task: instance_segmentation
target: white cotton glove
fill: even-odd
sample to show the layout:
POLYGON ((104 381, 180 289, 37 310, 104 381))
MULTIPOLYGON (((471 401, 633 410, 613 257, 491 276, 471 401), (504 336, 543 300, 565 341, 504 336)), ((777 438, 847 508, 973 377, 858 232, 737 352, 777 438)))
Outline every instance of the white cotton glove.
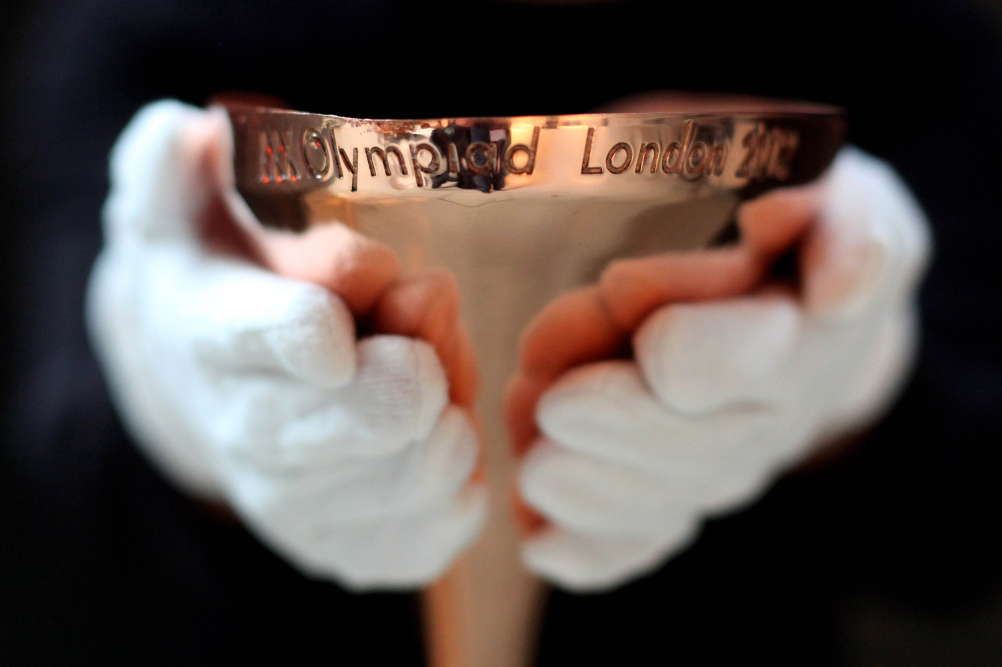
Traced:
POLYGON ((533 571, 564 587, 582 590, 606 589, 653 570, 692 539, 704 517, 736 508, 758 496, 778 474, 801 460, 826 439, 866 425, 886 408, 907 372, 916 342, 915 290, 928 256, 929 238, 923 213, 889 166, 856 150, 843 150, 833 167, 823 211, 801 250, 802 297, 775 287, 744 298, 664 306, 647 319, 634 335, 635 360, 594 363, 568 372, 542 397, 536 414, 542 436, 527 454, 519 481, 524 498, 551 523, 524 543, 524 560, 533 571))
POLYGON ((262 540, 306 572, 357 588, 415 586, 435 578, 475 535, 484 512, 484 489, 468 482, 479 451, 477 438, 466 411, 449 403, 444 372, 430 344, 401 336, 376 336, 356 342, 352 315, 341 299, 320 286, 281 278, 241 259, 208 251, 197 233, 219 187, 208 157, 228 129, 224 116, 165 101, 143 109, 125 131, 112 153, 112 189, 104 213, 107 242, 93 271, 87 302, 90 331, 115 399, 137 442, 172 481, 194 495, 225 500, 262 540))

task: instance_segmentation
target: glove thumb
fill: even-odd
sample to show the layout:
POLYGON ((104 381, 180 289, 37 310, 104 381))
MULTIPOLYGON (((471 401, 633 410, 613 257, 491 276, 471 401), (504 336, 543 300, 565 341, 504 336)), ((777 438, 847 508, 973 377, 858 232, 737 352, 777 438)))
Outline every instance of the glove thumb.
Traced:
POLYGON ((111 192, 104 211, 105 235, 111 242, 138 237, 147 241, 170 239, 181 240, 193 238, 195 234, 194 224, 217 188, 218 177, 210 167, 209 152, 225 131, 226 118, 221 114, 211 114, 195 107, 171 100, 164 100, 145 107, 134 117, 112 149, 110 174, 111 192))

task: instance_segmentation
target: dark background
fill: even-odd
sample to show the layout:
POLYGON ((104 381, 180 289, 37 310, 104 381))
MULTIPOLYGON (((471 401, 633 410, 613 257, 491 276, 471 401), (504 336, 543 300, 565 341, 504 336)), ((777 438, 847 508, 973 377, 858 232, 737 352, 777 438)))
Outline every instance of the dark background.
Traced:
POLYGON ((106 155, 114 139, 139 105, 166 96, 200 104, 222 90, 249 90, 275 94, 301 110, 374 117, 578 113, 632 92, 667 88, 745 92, 835 103, 848 109, 854 143, 892 162, 916 192, 933 223, 937 258, 922 293, 924 345, 919 367, 901 402, 861 449, 828 468, 785 478, 756 506, 709 522, 701 540, 654 575, 607 596, 553 595, 540 648, 542 664, 730 663, 758 656, 774 664, 893 665, 1002 665, 1002 551, 999 546, 1002 380, 998 325, 1000 231, 997 186, 1002 98, 1000 10, 995 2, 894 2, 625 3, 610 7, 535 8, 520 4, 371 2, 133 2, 0 3, 0 156, 0 240, 2 427, 0 446, 0 662, 7 664, 215 664, 246 660, 408 664, 420 653, 414 601, 410 596, 357 596, 301 578, 237 527, 218 523, 175 494, 135 452, 114 415, 86 341, 81 315, 85 277, 100 245, 99 210, 107 189, 106 155))

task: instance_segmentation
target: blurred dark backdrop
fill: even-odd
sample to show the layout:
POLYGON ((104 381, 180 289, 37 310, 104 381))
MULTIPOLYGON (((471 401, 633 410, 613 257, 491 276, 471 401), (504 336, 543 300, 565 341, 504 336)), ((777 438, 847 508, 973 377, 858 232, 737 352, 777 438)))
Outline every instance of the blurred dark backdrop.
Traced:
POLYGON ((168 95, 199 105, 219 90, 252 90, 274 94, 305 110, 361 116, 417 116, 580 112, 624 94, 660 88, 746 92, 831 102, 849 109, 853 142, 893 163, 909 182, 932 218, 937 242, 936 263, 923 292, 925 346, 918 370, 901 403, 857 453, 831 467, 785 479, 753 508, 711 521, 699 542, 656 574, 609 596, 554 595, 549 606, 541 655, 543 664, 634 664, 649 655, 656 662, 732 662, 758 656, 774 664, 901 665, 1002 665, 1002 551, 999 546, 1002 380, 998 310, 1000 226, 995 183, 1002 117, 1002 10, 997 2, 816 1, 812 2, 629 3, 621 7, 535 8, 518 3, 300 2, 73 2, 8 0, 0 5, 0 145, 4 155, 0 192, 0 377, 3 393, 0 451, 0 662, 7 664, 218 664, 238 659, 286 661, 317 658, 406 664, 420 652, 414 602, 409 596, 354 596, 298 577, 238 528, 215 524, 172 491, 132 449, 111 408, 85 338, 81 315, 84 283, 99 243, 99 209, 106 190, 105 160, 114 138, 140 104, 168 95))

